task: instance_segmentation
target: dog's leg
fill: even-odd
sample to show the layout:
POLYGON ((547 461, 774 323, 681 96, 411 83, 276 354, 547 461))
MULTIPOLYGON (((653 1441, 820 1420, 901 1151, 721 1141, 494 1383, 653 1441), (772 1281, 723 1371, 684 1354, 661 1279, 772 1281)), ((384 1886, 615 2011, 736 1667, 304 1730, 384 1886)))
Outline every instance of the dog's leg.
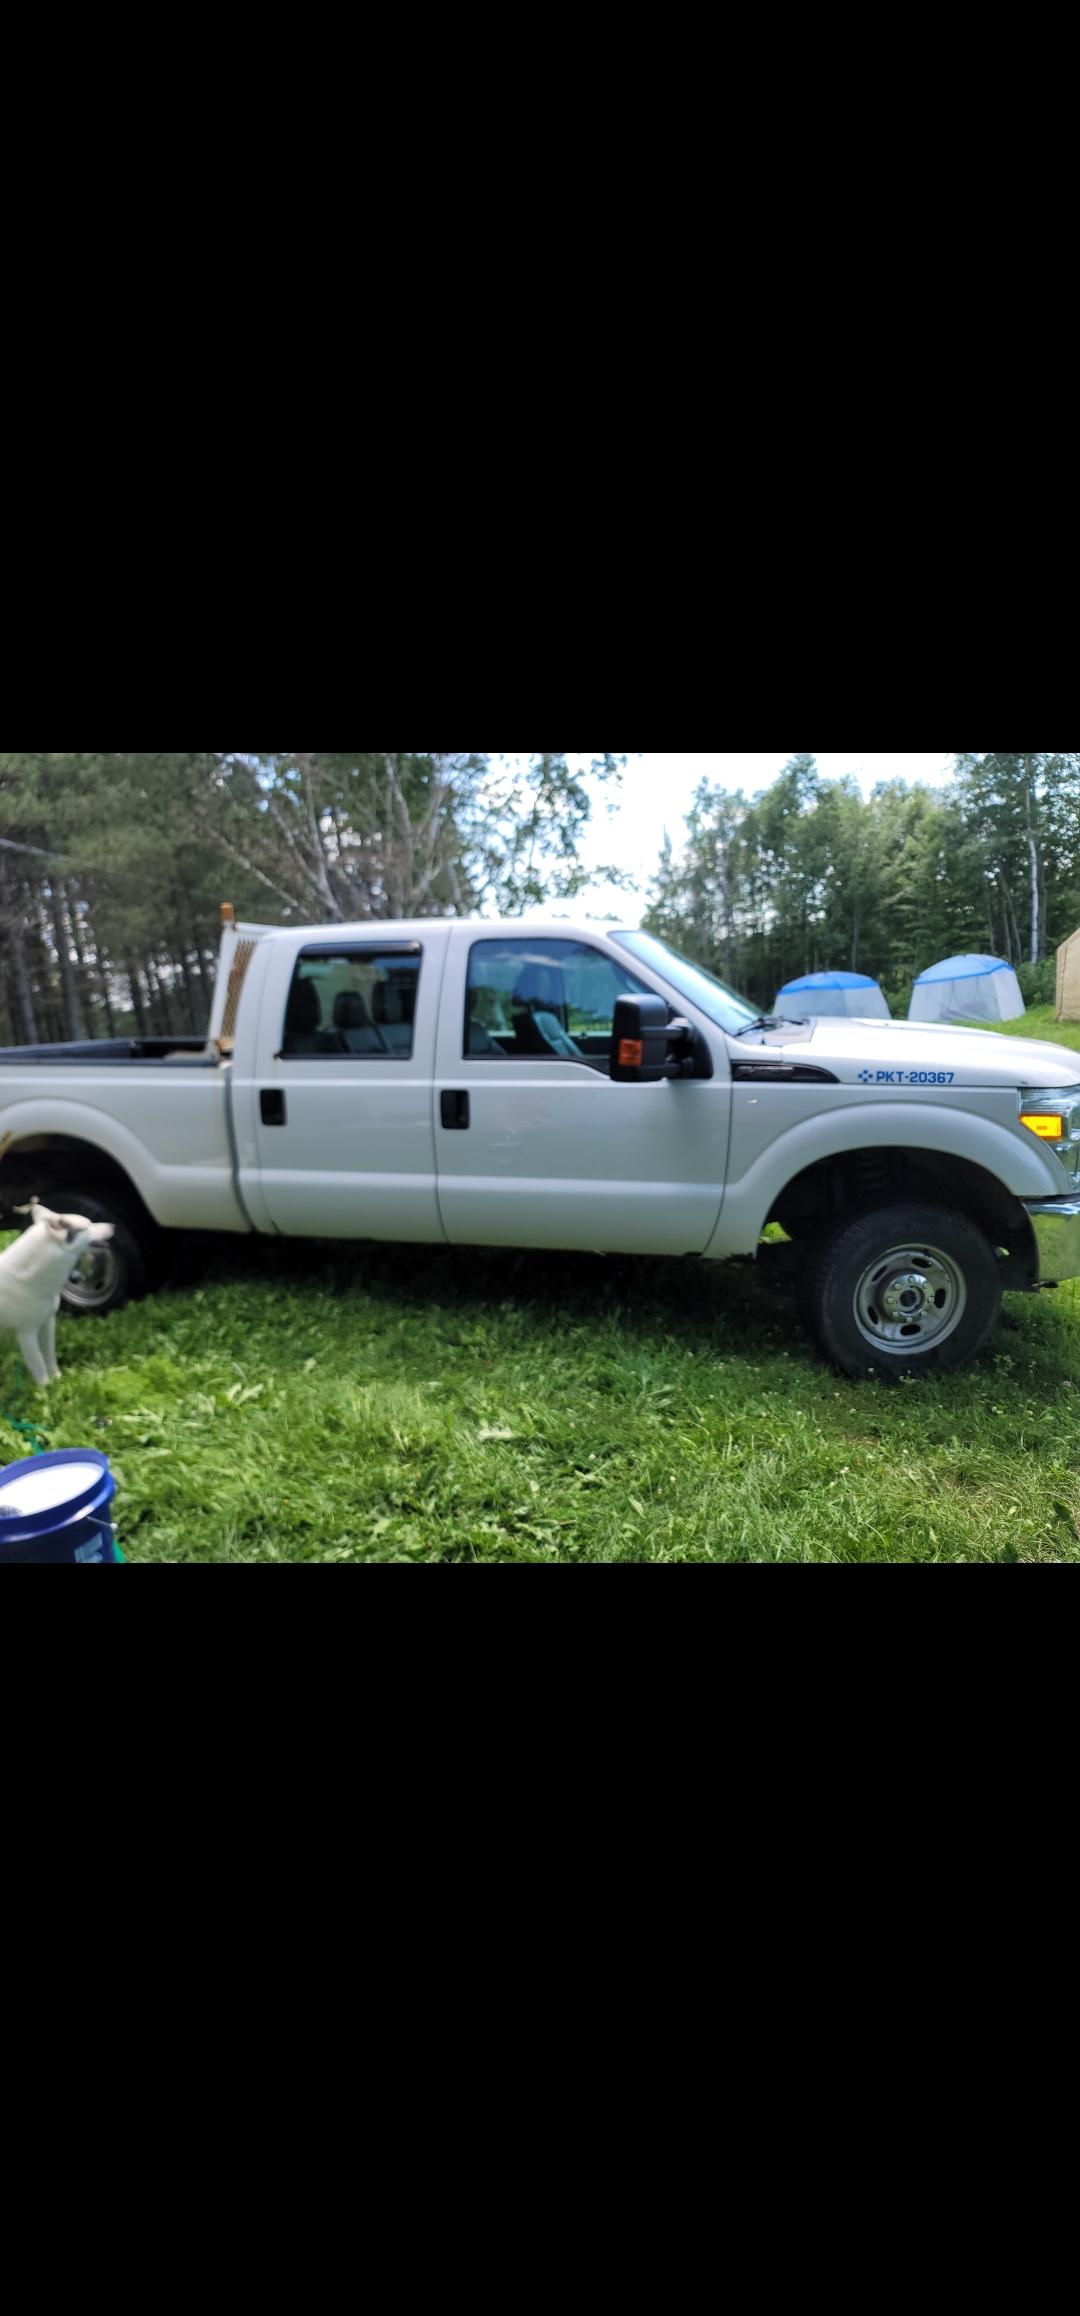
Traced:
POLYGON ((18 1336, 19 1347, 31 1379, 38 1388, 46 1388, 50 1380, 47 1364, 42 1354, 37 1335, 33 1333, 23 1333, 18 1336))
POLYGON ((46 1365, 50 1381, 59 1380, 60 1374, 56 1354, 56 1314, 54 1311, 39 1332, 39 1342, 46 1365))

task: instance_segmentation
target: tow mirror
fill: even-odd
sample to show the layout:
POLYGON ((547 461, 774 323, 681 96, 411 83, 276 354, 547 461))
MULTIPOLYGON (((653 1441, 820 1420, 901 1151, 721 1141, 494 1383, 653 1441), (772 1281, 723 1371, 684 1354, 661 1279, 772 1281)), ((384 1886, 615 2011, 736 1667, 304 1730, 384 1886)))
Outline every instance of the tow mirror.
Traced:
POLYGON ((678 1051, 684 1033, 689 1036, 687 1023, 672 1023, 667 1003, 659 996, 644 996, 639 998, 625 997, 618 999, 615 1005, 610 1077, 618 1083, 652 1083, 682 1073, 680 1061, 672 1062, 673 1053, 678 1051))

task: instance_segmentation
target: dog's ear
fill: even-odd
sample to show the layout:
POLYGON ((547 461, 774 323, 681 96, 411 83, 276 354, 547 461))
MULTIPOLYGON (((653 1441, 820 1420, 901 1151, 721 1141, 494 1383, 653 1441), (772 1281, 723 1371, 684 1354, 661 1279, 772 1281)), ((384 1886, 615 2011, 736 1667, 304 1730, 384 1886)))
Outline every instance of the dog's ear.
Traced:
POLYGON ((44 1224, 55 1234, 58 1230, 62 1233, 64 1227, 53 1213, 41 1204, 40 1200, 35 1195, 27 1205, 19 1207, 15 1211, 19 1213, 29 1215, 34 1226, 44 1224))
POLYGON ((98 1244, 104 1244, 110 1242, 115 1234, 115 1226, 111 1224, 96 1224, 91 1227, 90 1234, 91 1243, 98 1244))

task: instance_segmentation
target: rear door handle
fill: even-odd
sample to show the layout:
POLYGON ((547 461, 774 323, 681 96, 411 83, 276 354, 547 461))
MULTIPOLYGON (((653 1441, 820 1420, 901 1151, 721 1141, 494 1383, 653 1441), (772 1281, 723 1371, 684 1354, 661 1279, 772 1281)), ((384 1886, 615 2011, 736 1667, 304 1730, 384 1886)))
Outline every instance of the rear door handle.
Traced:
POLYGON ((465 1091, 445 1092, 441 1096, 441 1122, 445 1131, 468 1131, 471 1123, 469 1092, 465 1091))
POLYGON ((262 1089, 260 1096, 260 1105, 262 1124, 268 1127, 284 1127, 287 1123, 287 1105, 284 1091, 278 1090, 262 1089))

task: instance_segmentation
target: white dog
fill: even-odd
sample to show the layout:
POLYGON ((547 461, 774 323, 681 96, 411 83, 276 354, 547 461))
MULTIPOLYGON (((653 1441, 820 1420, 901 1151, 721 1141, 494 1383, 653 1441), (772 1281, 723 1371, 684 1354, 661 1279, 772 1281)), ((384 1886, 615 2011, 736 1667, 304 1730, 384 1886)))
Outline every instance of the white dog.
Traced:
POLYGON ((60 1308, 60 1293, 87 1247, 112 1240, 114 1225, 93 1223, 83 1216, 54 1214, 34 1200, 29 1207, 16 1210, 31 1215, 31 1227, 0 1258, 0 1328, 14 1332, 33 1383, 43 1388, 59 1376, 55 1346, 56 1318, 60 1308))

